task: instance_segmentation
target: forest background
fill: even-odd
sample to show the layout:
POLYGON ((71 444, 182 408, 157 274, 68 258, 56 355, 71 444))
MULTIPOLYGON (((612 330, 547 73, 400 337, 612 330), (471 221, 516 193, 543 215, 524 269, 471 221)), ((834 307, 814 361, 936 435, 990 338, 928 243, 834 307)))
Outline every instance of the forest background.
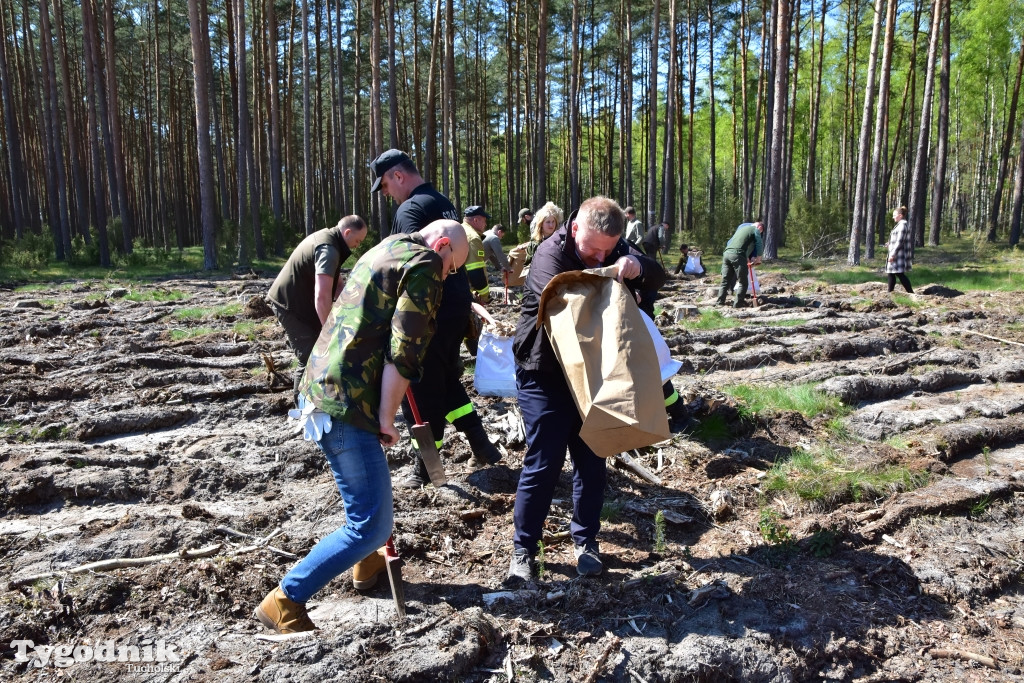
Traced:
MULTIPOLYGON (((353 212, 368 218, 375 239, 387 234, 394 206, 370 189, 369 161, 389 146, 408 150, 425 176, 460 207, 484 204, 497 222, 515 226, 518 209, 553 201, 569 211, 588 195, 605 194, 634 207, 647 224, 665 220, 687 240, 716 250, 740 221, 761 217, 767 223, 766 258, 787 245, 807 257, 845 252, 851 265, 870 258, 887 237, 891 208, 905 203, 919 244, 937 245, 944 234, 1017 245, 1024 197, 1024 127, 1018 119, 1024 16, 1020 0, 651 0, 559 0, 460 2, 451 0, 85 0, 0 0, 0 77, 4 123, 0 130, 0 265, 30 268, 52 261, 107 266, 200 250, 205 270, 282 255, 303 236, 353 212)), ((507 242, 526 239, 521 227, 507 242)))

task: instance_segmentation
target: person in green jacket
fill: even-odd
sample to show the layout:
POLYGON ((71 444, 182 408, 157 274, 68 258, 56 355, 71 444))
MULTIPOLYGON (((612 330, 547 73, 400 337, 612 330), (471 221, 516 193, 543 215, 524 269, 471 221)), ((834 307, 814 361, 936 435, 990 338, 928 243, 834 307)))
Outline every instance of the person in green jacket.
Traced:
POLYGON ((725 305, 728 294, 738 282, 740 286, 736 292, 733 307, 738 308, 744 306, 748 285, 748 265, 757 265, 762 261, 764 224, 758 221, 740 224, 727 244, 723 255, 722 278, 717 299, 718 306, 725 305))

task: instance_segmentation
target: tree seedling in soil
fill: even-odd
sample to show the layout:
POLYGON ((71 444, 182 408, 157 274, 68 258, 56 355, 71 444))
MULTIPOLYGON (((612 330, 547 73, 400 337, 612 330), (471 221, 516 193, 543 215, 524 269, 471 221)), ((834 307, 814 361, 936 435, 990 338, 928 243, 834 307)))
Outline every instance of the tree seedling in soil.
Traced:
POLYGON ((654 516, 654 544, 653 549, 655 553, 663 553, 667 550, 666 531, 666 523, 663 511, 659 509, 654 516))
POLYGON ((975 518, 982 516, 988 509, 991 504, 991 496, 987 495, 972 505, 970 512, 970 517, 975 518))
POLYGON ((538 578, 542 579, 546 573, 546 554, 545 547, 542 541, 538 541, 538 551, 536 557, 536 562, 538 578))
POLYGON ((788 546, 793 542, 793 538, 789 528, 782 523, 777 512, 768 508, 762 508, 758 528, 759 532, 765 542, 772 546, 788 546))
POLYGON ((808 538, 808 548, 815 557, 822 558, 830 557, 834 553, 838 540, 838 534, 835 528, 821 529, 808 538))
POLYGON ((982 455, 986 470, 986 475, 991 475, 992 471, 991 462, 991 448, 988 446, 984 446, 982 449, 982 455))
POLYGON ((622 503, 616 500, 612 500, 603 502, 600 518, 603 522, 614 522, 618 520, 622 511, 622 503))

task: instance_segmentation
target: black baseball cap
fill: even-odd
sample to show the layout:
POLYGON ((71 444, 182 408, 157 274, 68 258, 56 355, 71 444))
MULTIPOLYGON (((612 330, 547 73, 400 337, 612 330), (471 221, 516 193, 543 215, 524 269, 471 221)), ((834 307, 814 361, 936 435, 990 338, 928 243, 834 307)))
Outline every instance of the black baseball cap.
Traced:
POLYGON ((464 211, 464 217, 482 216, 489 219, 490 215, 486 212, 482 206, 478 205, 473 205, 468 207, 464 211))
POLYGON ((374 174, 375 178, 371 187, 371 192, 376 192, 380 189, 381 179, 385 173, 395 166, 401 163, 406 162, 412 163, 411 158, 404 152, 397 149, 389 149, 381 154, 374 160, 369 165, 374 174))

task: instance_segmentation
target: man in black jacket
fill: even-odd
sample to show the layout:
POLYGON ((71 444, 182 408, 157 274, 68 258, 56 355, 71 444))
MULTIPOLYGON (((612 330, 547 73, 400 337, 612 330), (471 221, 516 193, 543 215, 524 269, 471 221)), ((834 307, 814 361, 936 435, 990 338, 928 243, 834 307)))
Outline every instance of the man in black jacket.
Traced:
MULTIPOLYGON (((474 465, 496 464, 502 455, 488 438, 482 422, 460 380, 463 368, 459 358, 459 350, 470 320, 472 296, 465 266, 444 279, 442 299, 437 316, 437 331, 428 346, 422 379, 410 387, 422 417, 430 424, 438 448, 442 446, 445 423, 450 421, 456 429, 464 433, 472 449, 474 465)), ((441 218, 458 220, 458 212, 448 199, 422 178, 408 154, 391 148, 369 164, 376 178, 370 191, 381 191, 399 204, 394 216, 391 234, 412 233, 441 218)), ((428 482, 427 472, 421 458, 417 456, 412 475, 397 485, 416 488, 428 482)), ((404 418, 413 425, 413 417, 406 400, 402 405, 404 418)))
POLYGON ((559 363, 545 332, 537 327, 540 293, 555 275, 569 271, 615 266, 619 280, 634 292, 638 289, 657 290, 667 277, 659 264, 621 239, 626 217, 616 202, 603 196, 585 200, 577 211, 557 232, 541 243, 533 259, 522 301, 522 312, 515 335, 514 349, 517 365, 518 403, 526 428, 527 449, 515 499, 514 514, 514 551, 508 577, 509 584, 531 580, 534 575, 534 558, 568 448, 573 467, 573 512, 570 530, 574 542, 578 573, 585 577, 603 572, 597 541, 606 477, 605 460, 597 456, 579 437, 582 421, 559 363))

